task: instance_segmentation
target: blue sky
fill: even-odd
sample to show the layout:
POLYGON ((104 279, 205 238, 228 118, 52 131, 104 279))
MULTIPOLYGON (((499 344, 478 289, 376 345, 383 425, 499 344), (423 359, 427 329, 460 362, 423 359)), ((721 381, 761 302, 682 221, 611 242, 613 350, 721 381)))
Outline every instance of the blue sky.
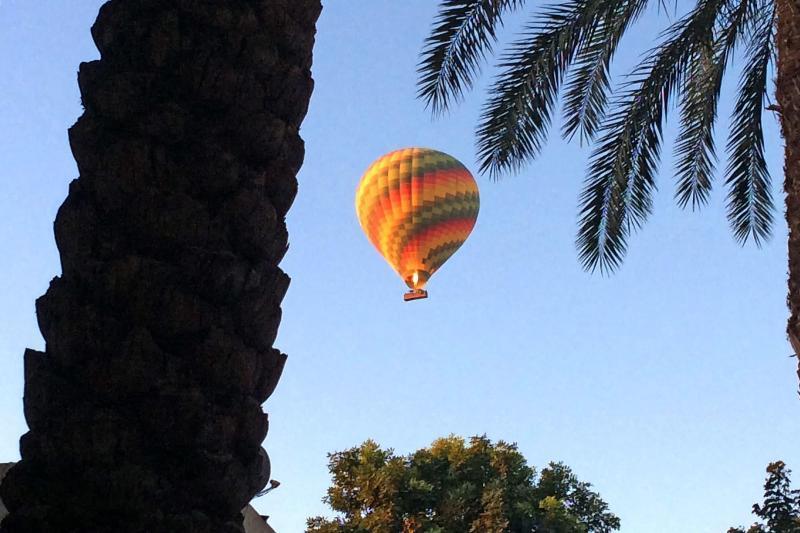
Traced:
MULTIPOLYGON (((430 299, 406 305, 401 298, 404 286, 362 235, 353 208, 354 191, 362 173, 377 156, 401 146, 422 145, 448 152, 475 170, 473 135, 489 70, 463 105, 446 118, 433 121, 415 98, 415 63, 437 5, 431 0, 328 0, 320 20, 314 64, 315 92, 302 132, 307 148, 298 197, 288 219, 291 247, 282 265, 292 278, 277 346, 291 356, 275 395, 265 404, 272 421, 266 444, 280 488, 254 503, 280 533, 302 532, 305 517, 328 512, 321 499, 328 485, 325 453, 353 446, 370 437, 405 454, 449 433, 515 441, 533 466, 561 459, 598 490, 622 520, 623 533, 717 532, 753 521, 749 507, 760 498, 766 463, 781 458, 794 468, 800 486, 800 404, 791 350, 785 339, 786 228, 778 212, 774 238, 760 250, 735 244, 724 219, 724 189, 719 186, 701 213, 684 212, 675 206, 669 129, 654 216, 633 240, 622 270, 610 278, 582 272, 575 252, 576 206, 589 150, 553 137, 541 157, 517 175, 495 183, 480 175, 481 214, 472 237, 429 283, 430 299)), ((0 0, 0 162, 0 318, 0 461, 18 459, 18 437, 26 430, 22 410, 22 354, 25 347, 43 348, 33 304, 60 269, 51 223, 77 170, 69 150, 66 131, 81 113, 76 76, 78 62, 98 57, 88 32, 102 0, 0 0)), ((671 17, 653 10, 624 42, 616 71, 632 66, 671 17)), ((772 117, 767 115, 767 150, 780 206, 781 143, 772 117)), ((724 90, 721 131, 730 112, 732 81, 724 90)), ((512 18, 503 37, 506 42, 523 19, 512 18)))

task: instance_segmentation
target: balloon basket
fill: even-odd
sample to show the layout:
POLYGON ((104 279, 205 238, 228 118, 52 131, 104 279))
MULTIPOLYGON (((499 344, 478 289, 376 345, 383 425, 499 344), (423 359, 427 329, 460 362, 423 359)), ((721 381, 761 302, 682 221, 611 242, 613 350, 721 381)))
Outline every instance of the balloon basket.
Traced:
POLYGON ((427 291, 420 289, 414 289, 404 294, 404 300, 406 302, 420 299, 424 299, 428 297, 427 291))

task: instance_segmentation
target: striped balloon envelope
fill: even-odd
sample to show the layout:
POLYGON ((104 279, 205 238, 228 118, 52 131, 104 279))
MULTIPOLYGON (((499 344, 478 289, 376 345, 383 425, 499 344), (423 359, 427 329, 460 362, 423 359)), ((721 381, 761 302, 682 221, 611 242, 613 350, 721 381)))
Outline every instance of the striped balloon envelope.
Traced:
POLYGON ((411 289, 405 296, 406 300, 423 298, 428 295, 424 288, 428 280, 467 239, 475 225, 479 210, 479 194, 476 182, 468 170, 456 159, 444 153, 426 148, 411 147, 393 151, 377 159, 365 172, 356 191, 356 210, 360 225, 371 242, 411 289))

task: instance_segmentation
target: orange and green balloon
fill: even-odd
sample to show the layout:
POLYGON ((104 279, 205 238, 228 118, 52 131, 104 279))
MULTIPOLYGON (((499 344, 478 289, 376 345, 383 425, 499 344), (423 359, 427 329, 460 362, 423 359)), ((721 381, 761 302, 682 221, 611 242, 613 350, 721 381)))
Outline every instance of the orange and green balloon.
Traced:
POLYGON ((426 294, 423 290, 428 280, 465 241, 475 225, 479 210, 479 194, 477 185, 472 175, 458 160, 444 153, 432 149, 412 147, 393 151, 377 159, 365 172, 357 189, 355 202, 358 218, 362 228, 371 242, 411 289, 413 293, 426 294))

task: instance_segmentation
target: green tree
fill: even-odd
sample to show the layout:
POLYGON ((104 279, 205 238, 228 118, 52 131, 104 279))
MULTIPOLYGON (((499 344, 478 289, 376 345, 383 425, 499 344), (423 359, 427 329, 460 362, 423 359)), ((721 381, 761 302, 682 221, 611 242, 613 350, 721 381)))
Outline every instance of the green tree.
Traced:
POLYGON ((276 387, 286 356, 273 347, 289 277, 277 266, 287 248, 285 217, 297 190, 296 175, 305 154, 298 130, 307 110, 313 85, 310 70, 319 0, 113 0, 104 4, 91 31, 101 59, 81 64, 78 76, 84 112, 68 133, 80 175, 72 184, 54 223, 62 270, 36 305, 46 351, 26 351, 24 407, 29 430, 20 440, 21 459, 2 483, 2 499, 10 512, 0 527, 4 533, 115 532, 123 533, 242 532, 242 508, 269 479, 269 461, 261 446, 269 424, 261 405, 276 387))
POLYGON ((756 523, 746 530, 742 528, 730 528, 727 533, 800 533, 800 490, 791 489, 790 471, 782 461, 777 461, 769 464, 766 470, 768 475, 764 487, 764 500, 762 504, 753 504, 753 514, 760 518, 764 523, 762 524, 756 523))
POLYGON ((608 510, 608 506, 588 483, 580 482, 567 466, 553 462, 537 476, 514 445, 501 441, 493 443, 484 436, 471 438, 468 443, 463 438, 451 436, 434 441, 430 447, 421 449, 407 456, 400 456, 370 440, 356 447, 329 455, 329 469, 333 481, 324 499, 339 516, 332 519, 314 517, 307 520, 307 533, 422 533, 502 533, 507 532, 604 533, 619 529, 619 519, 608 510))
MULTIPOLYGON (((796 0, 697 0, 696 6, 670 26, 661 39, 615 93, 608 71, 621 39, 647 8, 656 3, 667 9, 664 0, 564 0, 536 10, 524 31, 499 60, 500 73, 491 86, 476 132, 481 170, 494 177, 516 171, 539 154, 547 138, 557 103, 563 101, 563 136, 595 144, 579 206, 579 225, 576 242, 581 262, 586 270, 614 271, 626 255, 629 236, 645 223, 652 209, 662 145, 662 130, 671 106, 679 106, 680 130, 675 149, 677 164, 676 200, 681 207, 699 208, 706 203, 711 190, 717 153, 714 131, 721 86, 736 49, 743 50, 743 61, 727 144, 728 162, 725 172, 728 218, 737 242, 760 244, 771 235, 774 208, 764 151, 762 115, 769 84, 769 66, 777 49, 776 110, 780 118, 785 145, 786 218, 789 228, 789 340, 800 354, 800 93, 795 84, 800 74, 800 11, 796 0)), ((494 44, 505 15, 528 4, 525 0, 442 0, 438 17, 423 50, 419 70, 419 95, 435 115, 450 109, 469 90, 494 44)))

